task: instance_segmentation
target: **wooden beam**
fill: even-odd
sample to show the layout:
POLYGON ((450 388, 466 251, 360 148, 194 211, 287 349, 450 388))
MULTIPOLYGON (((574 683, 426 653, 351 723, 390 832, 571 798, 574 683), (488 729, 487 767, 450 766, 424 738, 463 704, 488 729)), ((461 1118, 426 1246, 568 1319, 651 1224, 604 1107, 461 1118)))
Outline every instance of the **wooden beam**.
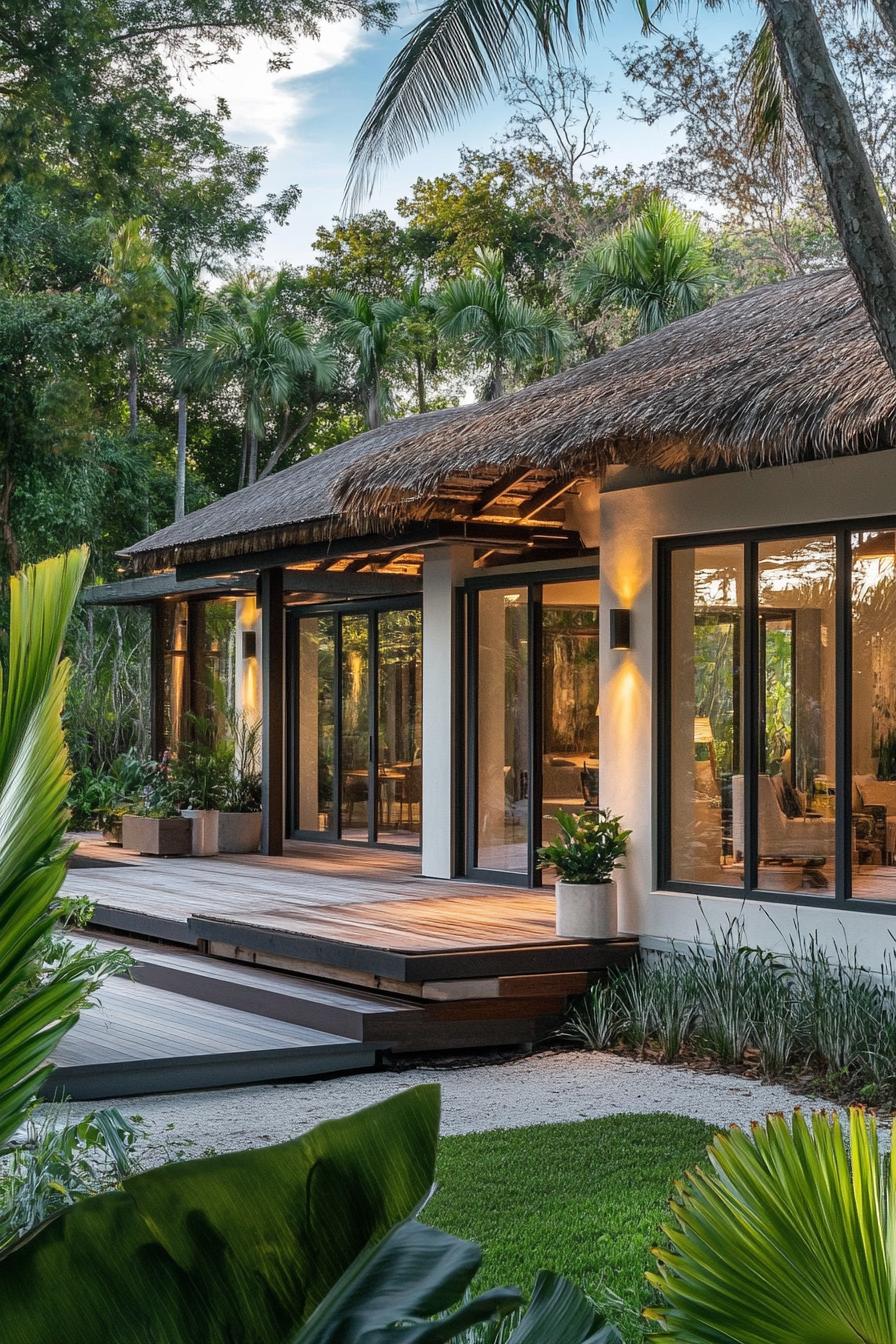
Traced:
POLYGON ((210 598, 229 595, 243 595, 254 591, 254 584, 250 577, 225 574, 209 578, 178 580, 173 570, 159 574, 94 585, 83 590, 79 598, 85 606, 102 606, 150 603, 159 598, 171 596, 206 596, 210 598))
POLYGON ((522 483, 530 473, 530 469, 521 472, 517 469, 504 474, 495 481, 492 486, 483 492, 478 498, 472 511, 475 515, 480 516, 504 494, 513 487, 522 483))
POLYGON ((284 764, 285 760, 285 706, 284 643, 285 627, 283 597, 284 593, 283 570, 277 566, 260 571, 258 582, 258 598, 261 614, 262 746, 262 829, 261 852, 268 855, 282 855, 285 824, 284 764))
POLYGON ((536 515, 553 503, 579 478, 575 476, 567 476, 551 482, 522 505, 520 515, 520 521, 524 522, 534 519, 536 515))
POLYGON ((287 593, 312 593, 351 598, 412 595, 420 590, 420 581, 416 577, 399 574, 367 573, 321 570, 285 570, 284 575, 284 588, 287 593))

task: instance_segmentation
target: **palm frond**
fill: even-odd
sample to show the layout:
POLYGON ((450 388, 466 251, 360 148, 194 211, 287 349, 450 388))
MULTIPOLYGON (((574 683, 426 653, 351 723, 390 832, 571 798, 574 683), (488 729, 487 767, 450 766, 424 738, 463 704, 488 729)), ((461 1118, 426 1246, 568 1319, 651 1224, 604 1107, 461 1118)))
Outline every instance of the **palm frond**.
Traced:
POLYGON ((789 152, 804 153, 804 143, 793 100, 782 68, 771 25, 767 20, 762 26, 740 72, 739 81, 749 92, 744 123, 744 127, 751 152, 757 155, 769 154, 775 172, 784 175, 789 152))
POLYGON ((68 770, 61 717, 69 670, 60 657, 63 637, 86 568, 87 550, 83 548, 22 571, 11 579, 8 664, 5 677, 0 668, 0 1145, 16 1131, 42 1082, 50 1074, 49 1054, 74 1021, 86 988, 82 977, 41 975, 34 956, 54 923, 53 903, 65 874, 68 770))
POLYGON ((472 110, 507 79, 524 59, 529 65, 540 55, 551 60, 564 56, 581 43, 595 19, 603 22, 612 10, 609 0, 576 0, 573 16, 570 0, 443 0, 414 28, 390 66, 354 142, 346 197, 353 209, 369 191, 383 162, 396 162, 426 142, 433 133, 453 127, 461 115, 472 110))

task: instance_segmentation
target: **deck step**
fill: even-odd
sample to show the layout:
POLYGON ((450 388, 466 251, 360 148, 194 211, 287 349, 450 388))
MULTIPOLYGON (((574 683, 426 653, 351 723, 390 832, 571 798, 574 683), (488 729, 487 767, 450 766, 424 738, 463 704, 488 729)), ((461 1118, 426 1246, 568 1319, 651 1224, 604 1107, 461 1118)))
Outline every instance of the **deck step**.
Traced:
POLYGON ((235 1009, 122 978, 109 979, 98 992, 96 1005, 83 1012, 78 1022, 54 1050, 55 1070, 43 1087, 43 1096, 92 1100, 272 1081, 287 1081, 371 1068, 377 1061, 373 1047, 344 1036, 235 1009))
POLYGON ((407 1036, 409 1026, 422 1020, 423 1013, 419 1005, 397 1001, 386 995, 360 991, 330 982, 200 955, 176 948, 143 943, 134 938, 118 939, 90 939, 102 947, 127 947, 135 961, 128 975, 137 983, 280 1021, 332 1033, 387 1049, 395 1039, 407 1036))
MULTIPOLYGON (((407 1053, 531 1043, 549 1034, 561 1020, 571 988, 550 975, 542 988, 535 978, 526 977, 525 993, 491 994, 482 982, 473 982, 466 996, 458 994, 464 982, 452 982, 454 991, 450 997, 404 999, 383 991, 359 989, 339 982, 238 961, 188 952, 184 949, 107 936, 93 941, 102 948, 127 947, 135 961, 128 974, 136 984, 288 1024, 307 1027, 341 1036, 382 1052, 407 1053)), ((73 941, 88 941, 84 935, 71 935, 73 941)))

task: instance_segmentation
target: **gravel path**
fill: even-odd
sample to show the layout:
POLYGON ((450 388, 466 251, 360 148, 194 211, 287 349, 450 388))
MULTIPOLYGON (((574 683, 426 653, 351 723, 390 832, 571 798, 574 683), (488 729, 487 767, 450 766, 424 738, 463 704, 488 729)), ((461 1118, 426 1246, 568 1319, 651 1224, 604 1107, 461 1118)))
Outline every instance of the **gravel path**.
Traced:
MULTIPOLYGON (((126 1099, 117 1103, 126 1115, 140 1115, 154 1144, 169 1138, 191 1141, 193 1154, 211 1148, 219 1151, 263 1145, 289 1139, 325 1119, 345 1114, 421 1082, 438 1082, 442 1086, 444 1134, 580 1120, 621 1113, 666 1112, 698 1118, 721 1127, 763 1118, 771 1111, 791 1112, 798 1104, 812 1110, 825 1103, 751 1080, 635 1061, 610 1054, 558 1051, 470 1067, 414 1069, 398 1073, 382 1072, 304 1083, 262 1086, 126 1099)), ((82 1103, 74 1113, 90 1109, 82 1103)))

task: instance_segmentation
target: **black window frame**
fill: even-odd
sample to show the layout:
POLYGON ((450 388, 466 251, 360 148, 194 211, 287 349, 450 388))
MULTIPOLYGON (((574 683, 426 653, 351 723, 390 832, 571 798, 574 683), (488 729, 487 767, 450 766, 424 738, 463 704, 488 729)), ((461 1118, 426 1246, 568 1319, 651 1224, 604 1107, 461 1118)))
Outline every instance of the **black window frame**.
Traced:
POLYGON ((286 777, 287 800, 286 804, 287 832, 290 839, 305 842, 342 845, 360 849, 380 849, 419 855, 422 851, 422 814, 420 835, 416 844, 401 844, 380 838, 376 808, 368 808, 368 833, 366 839, 345 839, 342 834, 341 807, 342 678, 341 665, 342 643, 342 616, 366 617, 368 626, 369 683, 367 693, 369 733, 368 776, 368 795, 375 797, 375 782, 379 766, 378 717, 378 615, 384 611, 418 610, 421 617, 421 669, 422 664, 423 611, 422 595, 374 598, 362 600, 288 604, 285 608, 286 626, 287 687, 286 741, 288 750, 286 777), (334 616, 334 665, 336 672, 334 695, 334 787, 333 824, 325 831, 305 830, 298 825, 298 755, 299 733, 298 697, 298 641, 299 621, 305 617, 334 616))
POLYGON ((569 582, 589 581, 600 582, 600 560, 597 556, 591 564, 555 570, 522 571, 501 567, 465 580, 464 588, 466 607, 465 728, 464 749, 465 805, 463 809, 464 833, 462 845, 463 873, 471 880, 529 889, 542 887, 543 883, 536 852, 542 845, 542 810, 540 806, 542 791, 542 758, 540 748, 543 734, 542 591, 544 587, 569 582), (529 736, 528 751, 528 792, 527 801, 528 841, 527 869, 525 873, 478 867, 478 795, 478 596, 484 590, 526 588, 528 612, 528 664, 527 707, 529 736))
POLYGON ((884 914, 892 912, 896 901, 863 899, 852 895, 852 560, 851 537, 854 532, 896 531, 896 515, 818 521, 763 528, 717 531, 656 539, 654 554, 656 632, 654 670, 657 685, 655 812, 656 819, 655 886, 660 891, 824 909, 884 914), (755 785, 759 770, 759 709, 760 681, 758 552, 760 544, 770 541, 831 536, 835 546, 835 740, 838 748, 835 769, 835 864, 832 890, 779 892, 757 888, 758 822, 755 785), (694 882, 671 878, 671 798, 672 760, 670 741, 671 713, 671 558, 674 551, 727 545, 744 547, 743 740, 745 849, 743 886, 694 882))

